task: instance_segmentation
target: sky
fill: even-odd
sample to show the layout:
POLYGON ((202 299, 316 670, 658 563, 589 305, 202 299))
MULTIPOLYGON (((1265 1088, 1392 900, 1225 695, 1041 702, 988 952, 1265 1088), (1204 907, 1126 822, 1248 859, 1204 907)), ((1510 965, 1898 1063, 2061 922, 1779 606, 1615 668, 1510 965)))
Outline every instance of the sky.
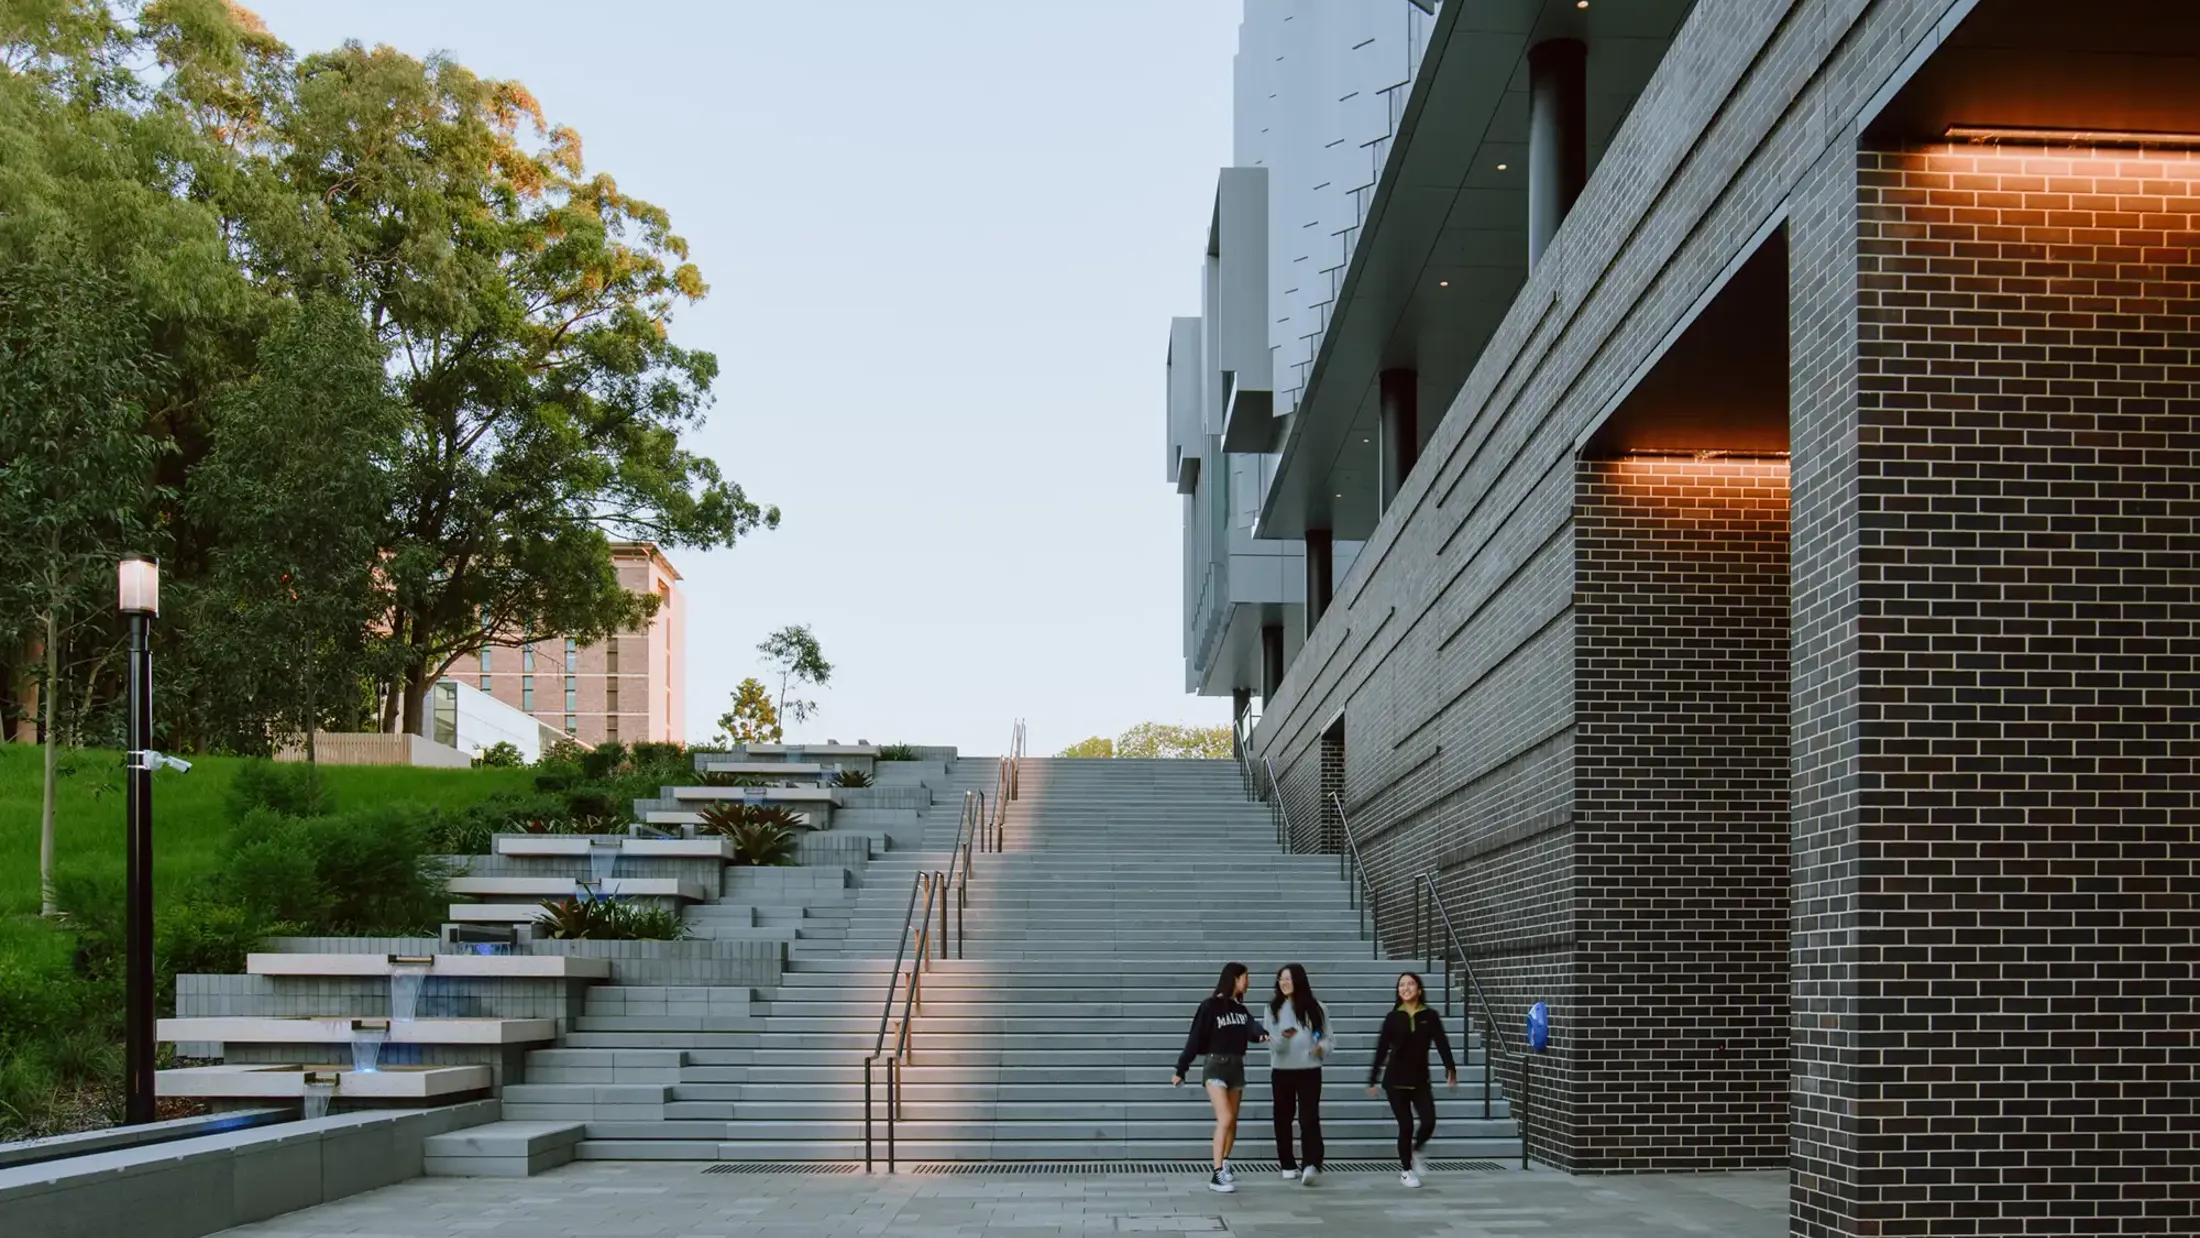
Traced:
POLYGON ((1238 0, 803 0, 243 0, 301 54, 355 39, 420 55, 440 51, 484 76, 523 81, 556 123, 579 130, 590 167, 667 210, 712 289, 672 323, 676 341, 717 353, 722 369, 710 422, 693 442, 756 500, 782 508, 782 526, 716 552, 670 549, 689 605, 687 734, 707 739, 738 680, 764 670, 755 645, 784 624, 810 623, 834 669, 818 714, 789 738, 953 744, 972 754, 1000 753, 1020 716, 1036 755, 1143 721, 1227 723, 1228 702, 1183 693, 1180 499, 1164 475, 1164 376, 1168 317, 1199 312, 1199 268, 1217 168, 1226 163, 1238 0))

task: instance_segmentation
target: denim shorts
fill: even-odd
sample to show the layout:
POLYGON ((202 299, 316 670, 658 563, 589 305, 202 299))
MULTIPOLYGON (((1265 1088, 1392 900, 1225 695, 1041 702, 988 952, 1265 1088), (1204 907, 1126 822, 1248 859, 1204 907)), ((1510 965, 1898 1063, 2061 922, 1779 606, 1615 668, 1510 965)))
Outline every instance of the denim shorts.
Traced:
POLYGON ((1239 1054, 1209 1054, 1204 1060, 1202 1075, 1202 1085, 1208 1087, 1220 1086, 1234 1091, 1242 1091, 1246 1085, 1245 1058, 1239 1054))

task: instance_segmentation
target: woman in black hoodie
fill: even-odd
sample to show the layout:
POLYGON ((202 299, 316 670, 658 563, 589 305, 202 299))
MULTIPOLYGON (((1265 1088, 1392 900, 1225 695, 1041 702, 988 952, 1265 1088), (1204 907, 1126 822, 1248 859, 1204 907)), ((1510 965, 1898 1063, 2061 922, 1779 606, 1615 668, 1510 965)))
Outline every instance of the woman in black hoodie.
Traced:
POLYGON ((1233 1145, 1245 1081, 1245 1056, 1249 1046, 1269 1039, 1242 999, 1248 985, 1249 971, 1243 963, 1231 962, 1223 968, 1210 995, 1200 1003, 1176 1066, 1171 1086, 1181 1086, 1195 1057, 1204 1057, 1202 1083, 1215 1112, 1216 1124, 1212 1142, 1213 1170, 1208 1189, 1224 1194, 1235 1190, 1227 1158, 1233 1145))
POLYGON ((1402 1186, 1419 1187, 1426 1164, 1422 1152, 1435 1130, 1435 1107, 1428 1055, 1432 1044, 1443 1061, 1448 1087, 1456 1088, 1458 1070, 1438 1013, 1423 1006, 1424 987, 1418 973, 1401 973, 1396 986, 1398 1002, 1383 1023, 1374 1051, 1369 1083, 1369 1095, 1377 1094, 1379 1084, 1386 1091, 1397 1123, 1402 1186), (1416 1114, 1420 1120, 1417 1133, 1413 1125, 1416 1114))

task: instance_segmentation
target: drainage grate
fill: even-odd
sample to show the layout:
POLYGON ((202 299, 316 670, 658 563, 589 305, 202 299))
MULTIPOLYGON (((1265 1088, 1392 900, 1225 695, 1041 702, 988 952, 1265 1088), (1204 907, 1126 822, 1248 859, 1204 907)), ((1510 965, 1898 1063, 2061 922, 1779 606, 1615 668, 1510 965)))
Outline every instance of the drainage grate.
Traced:
MULTIPOLYGON (((901 1173, 932 1176, 1103 1176, 1205 1174, 1209 1163, 1199 1160, 1149 1161, 903 1162, 897 1167, 901 1173)), ((781 1174, 844 1175, 864 1172, 862 1163, 834 1162, 724 1162, 705 1167, 704 1174, 781 1174)), ((1387 1159, 1333 1161, 1323 1165, 1326 1173, 1395 1173, 1396 1163, 1387 1159)), ((1432 1172, 1502 1171, 1509 1167, 1507 1162, 1467 1159, 1441 1159, 1430 1162, 1432 1172)), ((1234 1167, 1248 1173, 1276 1173, 1280 1163, 1269 1161, 1233 1161, 1234 1167)), ((881 1159, 876 1172, 885 1173, 885 1164, 881 1159)))
POLYGON ((791 1174, 814 1175, 844 1175, 860 1173, 863 1167, 860 1163, 834 1162, 724 1162, 710 1165, 701 1171, 705 1174, 791 1174))

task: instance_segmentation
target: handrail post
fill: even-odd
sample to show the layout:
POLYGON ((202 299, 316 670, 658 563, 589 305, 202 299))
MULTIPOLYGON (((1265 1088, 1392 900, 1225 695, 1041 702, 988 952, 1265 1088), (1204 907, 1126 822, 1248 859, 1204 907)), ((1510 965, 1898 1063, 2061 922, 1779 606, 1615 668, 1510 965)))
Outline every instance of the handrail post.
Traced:
POLYGON ((887 1064, 889 1099, 887 1118, 887 1158, 890 1175, 896 1173, 896 1134, 897 1110, 899 1106, 899 1063, 897 1058, 889 1058, 887 1064))
POLYGON ((945 959, 948 946, 948 909, 945 894, 945 874, 935 870, 934 876, 935 886, 939 893, 939 918, 941 937, 938 957, 945 959))
POLYGON ((864 1114, 865 1169, 866 1174, 874 1171, 873 1082, 874 1058, 867 1056, 864 1061, 864 1080, 863 1084, 864 1114))
MULTIPOLYGON (((1486 1034, 1483 1050, 1485 1065, 1483 1085, 1484 1120, 1493 1118, 1493 1066, 1495 1050, 1494 1036, 1486 1034)), ((1494 1034, 1494 1024, 1490 1024, 1485 1020, 1486 1030, 1494 1034)))

